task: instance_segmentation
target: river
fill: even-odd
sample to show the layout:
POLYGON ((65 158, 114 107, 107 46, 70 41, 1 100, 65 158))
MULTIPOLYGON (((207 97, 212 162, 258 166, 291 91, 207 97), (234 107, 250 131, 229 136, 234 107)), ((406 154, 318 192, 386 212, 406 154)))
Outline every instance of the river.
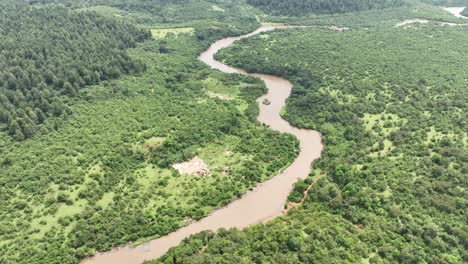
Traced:
POLYGON ((320 133, 313 130, 299 129, 292 126, 280 116, 280 112, 292 90, 292 84, 286 79, 264 74, 250 74, 242 70, 231 67, 215 60, 214 55, 221 49, 229 46, 238 40, 276 29, 285 29, 290 27, 284 26, 263 26, 253 32, 242 36, 226 38, 218 41, 211 45, 208 50, 199 55, 199 59, 211 67, 226 73, 233 73, 249 75, 257 77, 264 81, 268 90, 267 94, 257 99, 260 108, 260 112, 257 118, 259 122, 266 124, 273 129, 281 132, 293 134, 300 141, 300 151, 297 157, 289 167, 269 180, 259 184, 253 190, 246 193, 239 199, 222 208, 216 210, 206 217, 179 229, 165 236, 140 245, 136 247, 127 246, 116 248, 108 252, 99 253, 94 256, 83 261, 86 264, 111 264, 139 264, 146 260, 156 259, 163 255, 171 248, 178 245, 185 238, 205 230, 215 231, 221 228, 237 228, 241 229, 282 215, 286 200, 294 184, 299 179, 304 179, 310 174, 312 162, 320 157, 323 147, 320 133), (267 98, 271 103, 267 105, 260 103, 267 98))
MULTIPOLYGON (((240 229, 272 219, 283 214, 285 202, 294 184, 298 178, 305 179, 311 170, 311 163, 320 157, 323 147, 320 133, 313 130, 298 129, 292 126, 280 116, 280 112, 292 90, 292 84, 286 79, 264 74, 251 74, 239 69, 231 67, 215 60, 214 56, 220 49, 228 47, 238 40, 256 35, 260 33, 277 29, 286 29, 291 27, 285 26, 263 26, 255 31, 242 36, 226 38, 218 41, 211 45, 208 50, 199 55, 199 59, 211 67, 226 73, 234 73, 248 75, 260 78, 264 81, 268 89, 267 94, 257 99, 260 109, 258 121, 268 125, 273 129, 281 132, 293 134, 300 142, 300 153, 291 165, 281 173, 267 181, 260 184, 237 200, 224 207, 214 211, 208 216, 179 229, 167 235, 135 247, 126 246, 116 248, 107 252, 99 253, 92 257, 84 260, 81 264, 139 264, 146 260, 158 259, 171 248, 177 246, 185 238, 205 230, 215 231, 221 228, 230 228, 234 227, 240 229), (267 105, 260 103, 267 98, 271 103, 267 105)), ((444 8, 457 17, 467 18, 460 14, 465 8, 444 8)), ((340 31, 347 28, 336 28, 329 28, 340 31)))
POLYGON ((465 7, 447 7, 443 9, 447 11, 456 17, 461 18, 468 19, 468 17, 463 16, 461 13, 464 11, 465 7))
MULTIPOLYGON (((410 19, 401 22, 396 25, 395 27, 399 27, 404 26, 415 23, 428 23, 430 22, 442 25, 455 26, 467 26, 468 24, 463 24, 450 22, 446 22, 434 20, 424 19, 410 19)), ((443 9, 451 14, 456 17, 461 18, 468 19, 468 17, 463 16, 461 13, 464 11, 465 7, 445 7, 443 9)))

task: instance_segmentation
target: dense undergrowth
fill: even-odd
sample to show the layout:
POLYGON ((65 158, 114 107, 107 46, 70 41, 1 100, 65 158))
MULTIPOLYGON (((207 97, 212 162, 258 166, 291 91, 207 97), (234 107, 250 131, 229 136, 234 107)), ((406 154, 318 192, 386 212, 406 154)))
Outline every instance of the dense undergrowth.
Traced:
MULTIPOLYGON (((237 45, 222 51, 218 57, 229 64, 251 71, 283 76, 293 82, 294 88, 283 116, 296 126, 322 131, 326 148, 320 161, 315 164, 315 173, 310 177, 325 174, 311 190, 305 204, 286 216, 266 224, 239 231, 235 230, 203 233, 186 240, 183 245, 172 250, 155 263, 215 263, 220 262, 265 263, 355 263, 363 261, 373 263, 462 263, 468 260, 466 239, 467 235, 466 216, 467 134, 467 75, 466 70, 467 29, 463 27, 451 27, 433 24, 354 30, 341 33, 317 29, 298 29, 269 33, 243 40, 237 45), (206 245, 206 250, 202 253, 198 250, 206 245)), ((302 182, 296 186, 302 191, 305 187, 302 182)), ((296 201, 295 196, 289 198, 296 201)))
POLYGON ((43 124, 50 117, 59 117, 70 112, 65 95, 74 97, 83 86, 99 83, 99 81, 117 78, 122 75, 138 73, 144 71, 144 65, 136 59, 132 59, 125 53, 125 49, 135 47, 137 43, 150 38, 150 33, 127 23, 120 22, 90 13, 76 13, 60 7, 50 7, 33 8, 24 4, 9 1, 1 3, 0 30, 2 37, 0 41, 0 123, 10 136, 18 140, 29 138, 40 132, 44 134, 54 129, 53 124, 43 124))

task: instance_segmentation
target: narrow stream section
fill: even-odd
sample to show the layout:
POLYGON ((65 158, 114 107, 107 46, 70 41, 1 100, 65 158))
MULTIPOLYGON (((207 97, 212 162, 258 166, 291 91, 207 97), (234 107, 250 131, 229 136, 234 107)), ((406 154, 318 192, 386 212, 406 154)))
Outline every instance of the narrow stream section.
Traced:
POLYGON ((287 197, 291 191, 294 183, 299 179, 305 179, 310 172, 312 162, 320 157, 323 147, 320 133, 316 131, 295 128, 281 118, 280 112, 292 90, 292 84, 287 80, 275 76, 260 74, 250 74, 242 70, 231 67, 215 60, 214 55, 221 49, 229 46, 238 40, 276 29, 286 29, 291 27, 283 26, 264 26, 251 33, 237 37, 226 38, 216 42, 206 51, 199 56, 199 60, 213 68, 229 74, 233 73, 249 75, 263 79, 268 89, 267 94, 257 99, 260 107, 260 112, 257 118, 259 122, 263 123, 280 132, 293 134, 300 142, 300 153, 291 165, 281 173, 260 184, 237 200, 224 207, 214 211, 208 216, 198 221, 181 228, 165 236, 140 245, 134 248, 128 246, 116 248, 108 252, 99 253, 94 256, 83 261, 86 264, 96 263, 103 264, 138 264, 144 261, 159 258, 171 248, 180 244, 183 239, 205 230, 215 231, 221 228, 230 228, 234 227, 240 229, 272 219, 282 214, 287 197), (260 103, 267 98, 271 103, 267 105, 260 103))

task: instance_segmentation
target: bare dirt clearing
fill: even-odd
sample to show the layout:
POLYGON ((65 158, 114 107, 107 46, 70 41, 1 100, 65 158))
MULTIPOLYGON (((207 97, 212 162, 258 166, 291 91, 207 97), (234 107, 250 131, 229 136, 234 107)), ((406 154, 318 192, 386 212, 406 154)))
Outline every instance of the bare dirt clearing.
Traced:
POLYGON ((197 157, 194 157, 193 159, 187 162, 175 164, 172 167, 177 170, 180 174, 189 174, 194 176, 198 176, 200 177, 209 175, 209 171, 208 167, 205 163, 204 161, 197 157))

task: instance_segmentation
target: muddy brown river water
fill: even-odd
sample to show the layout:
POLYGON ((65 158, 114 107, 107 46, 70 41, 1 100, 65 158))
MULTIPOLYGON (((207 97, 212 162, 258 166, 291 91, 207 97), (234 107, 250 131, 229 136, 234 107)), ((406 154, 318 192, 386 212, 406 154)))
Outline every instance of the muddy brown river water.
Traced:
POLYGON ((218 41, 211 45, 209 49, 200 55, 198 59, 211 67, 226 73, 234 73, 254 76, 263 80, 268 88, 268 93, 257 99, 260 107, 260 112, 257 118, 260 122, 269 125, 273 130, 293 134, 300 142, 300 153, 291 165, 279 174, 264 182, 245 194, 239 199, 213 212, 208 216, 179 229, 165 236, 134 247, 127 246, 116 248, 108 252, 99 253, 94 256, 83 261, 84 264, 139 264, 146 260, 156 259, 163 255, 171 248, 180 244, 183 239, 205 230, 211 230, 215 231, 221 228, 237 228, 241 229, 276 217, 282 214, 287 197, 298 178, 303 179, 307 177, 311 170, 311 165, 313 161, 319 158, 323 147, 320 133, 316 131, 295 128, 281 118, 280 112, 291 92, 293 86, 288 80, 270 75, 248 73, 242 70, 231 67, 215 60, 214 55, 221 49, 232 45, 235 41, 268 31, 276 29, 287 29, 287 26, 263 26, 255 31, 242 36, 226 38, 218 41), (266 97, 271 103, 267 105, 261 103, 266 97))
MULTIPOLYGON (((273 129, 281 132, 293 134, 300 142, 300 153, 291 165, 281 173, 260 184, 237 200, 224 207, 214 211, 208 216, 179 229, 167 235, 140 245, 136 247, 125 246, 116 248, 108 252, 99 253, 92 257, 84 260, 81 264, 138 264, 144 261, 159 258, 171 248, 180 244, 183 239, 205 230, 215 231, 221 228, 230 228, 234 227, 240 229, 272 219, 283 214, 283 210, 287 197, 298 178, 305 179, 311 170, 311 163, 320 157, 323 147, 320 133, 316 131, 295 128, 281 118, 280 112, 292 90, 292 84, 286 79, 264 74, 251 74, 239 69, 231 67, 215 60, 214 56, 220 49, 228 47, 238 40, 256 35, 260 33, 277 29, 286 29, 291 27, 285 26, 263 26, 255 31, 242 36, 226 38, 218 41, 211 45, 209 49, 200 55, 198 59, 211 67, 226 73, 244 74, 260 78, 264 81, 268 89, 267 94, 257 99, 260 107, 260 112, 257 118, 260 122, 268 125, 273 129), (267 105, 260 103, 267 98, 271 103, 267 105)), ((464 7, 446 8, 444 9, 457 17, 468 18, 461 15, 464 7)), ((419 22, 425 23, 430 21, 422 20, 402 21, 398 26, 419 22)), ((341 31, 347 28, 330 27, 330 29, 341 31)), ((450 25, 454 23, 444 23, 450 25)))

